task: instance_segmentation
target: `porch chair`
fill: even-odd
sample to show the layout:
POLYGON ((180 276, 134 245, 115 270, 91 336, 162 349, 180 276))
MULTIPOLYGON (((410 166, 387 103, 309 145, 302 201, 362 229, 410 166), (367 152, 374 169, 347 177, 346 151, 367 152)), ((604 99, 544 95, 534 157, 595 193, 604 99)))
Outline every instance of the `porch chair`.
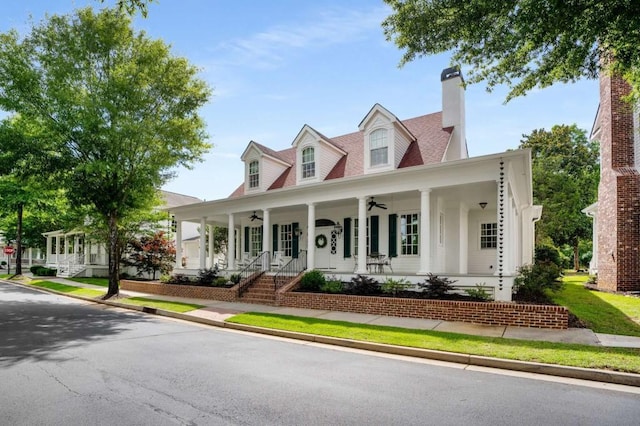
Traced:
POLYGON ((386 266, 388 266, 392 274, 393 272, 393 271, 391 263, 392 258, 389 256, 390 257, 386 257, 383 262, 383 267, 386 266))
POLYGON ((271 269, 279 269, 283 264, 282 252, 280 251, 274 251, 273 257, 272 257, 270 265, 271 269))

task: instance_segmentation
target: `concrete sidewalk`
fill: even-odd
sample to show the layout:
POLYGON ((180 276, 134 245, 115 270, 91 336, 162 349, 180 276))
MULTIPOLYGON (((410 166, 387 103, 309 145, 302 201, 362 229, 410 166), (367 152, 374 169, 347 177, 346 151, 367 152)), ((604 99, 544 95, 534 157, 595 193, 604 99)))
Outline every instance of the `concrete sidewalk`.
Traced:
MULTIPOLYGON (((199 299, 157 295, 130 291, 123 291, 120 297, 140 297, 204 305, 204 308, 188 312, 184 315, 219 321, 223 321, 232 316, 246 312, 265 312, 277 314, 377 325, 455 333, 463 334, 516 339, 570 343, 616 347, 640 348, 640 337, 625 336, 596 333, 589 329, 572 328, 565 330, 556 330, 509 326, 494 326, 435 320, 385 316, 344 312, 270 306, 237 302, 227 302, 205 299, 199 299)), ((107 290, 103 287, 81 283, 57 277, 47 277, 48 280, 79 287, 107 290)))

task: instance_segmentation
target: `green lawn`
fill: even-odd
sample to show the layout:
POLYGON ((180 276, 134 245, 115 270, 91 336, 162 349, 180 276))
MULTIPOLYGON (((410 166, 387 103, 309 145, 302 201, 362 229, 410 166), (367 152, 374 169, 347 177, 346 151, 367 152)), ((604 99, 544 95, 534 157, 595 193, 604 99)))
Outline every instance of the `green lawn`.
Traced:
POLYGON ((589 278, 585 275, 568 275, 564 277, 565 287, 560 293, 550 295, 554 302, 560 305, 565 306, 591 329, 596 332, 634 336, 640 336, 640 298, 589 290, 585 288, 584 284, 589 278))
POLYGON ((99 290, 89 289, 73 286, 63 284, 54 282, 46 281, 33 280, 28 284, 38 287, 45 288, 68 294, 70 294, 92 298, 102 296, 106 293, 99 290))
POLYGON ((84 277, 79 277, 75 278, 70 278, 68 279, 75 282, 89 284, 104 287, 108 287, 108 278, 85 277, 84 277))
POLYGON ((589 368, 608 369, 627 372, 640 373, 640 349, 613 348, 572 344, 567 344, 475 336, 424 330, 418 330, 350 323, 346 322, 263 313, 246 313, 234 316, 226 321, 237 323, 284 330, 364 341, 421 348, 508 359, 589 368))
POLYGON ((144 306, 178 312, 182 313, 205 307, 202 305, 185 303, 138 297, 130 297, 132 298, 121 299, 117 301, 120 303, 129 304, 133 305, 144 306))

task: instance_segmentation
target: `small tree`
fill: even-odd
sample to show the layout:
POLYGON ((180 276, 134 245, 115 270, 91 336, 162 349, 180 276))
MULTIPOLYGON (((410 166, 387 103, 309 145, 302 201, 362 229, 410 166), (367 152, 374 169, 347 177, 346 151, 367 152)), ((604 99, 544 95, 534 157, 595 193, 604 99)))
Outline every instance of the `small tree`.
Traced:
POLYGON ((156 274, 159 270, 162 274, 170 273, 175 262, 175 257, 176 251, 174 242, 167 239, 162 231, 149 235, 145 235, 138 239, 136 238, 131 240, 128 245, 128 258, 123 262, 127 265, 136 267, 138 277, 144 273, 148 273, 152 274, 152 279, 156 280, 156 274))

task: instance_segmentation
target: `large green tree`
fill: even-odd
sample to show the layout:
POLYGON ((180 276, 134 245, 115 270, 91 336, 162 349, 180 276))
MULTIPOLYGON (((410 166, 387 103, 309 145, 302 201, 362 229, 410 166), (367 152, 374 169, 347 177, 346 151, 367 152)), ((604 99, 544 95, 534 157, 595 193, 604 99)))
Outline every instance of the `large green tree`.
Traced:
POLYGON ((486 81, 489 90, 497 85, 506 84, 511 88, 506 100, 523 95, 534 87, 546 87, 556 82, 572 82, 584 77, 595 78, 600 70, 600 53, 605 52, 615 58, 613 67, 630 82, 636 99, 640 97, 640 2, 627 0, 501 0, 497 1, 475 0, 385 0, 393 9, 393 13, 382 23, 386 37, 405 51, 401 63, 409 62, 419 56, 453 51, 452 62, 470 66, 467 82, 486 81))
POLYGON ((170 178, 177 165, 189 167, 203 155, 209 147, 206 141, 205 126, 197 111, 208 101, 210 90, 204 82, 197 78, 197 69, 185 59, 173 56, 165 43, 134 31, 129 16, 116 10, 105 9, 97 13, 88 7, 69 15, 53 15, 35 27, 23 38, 15 30, 0 35, 0 107, 41 122, 54 137, 55 150, 67 163, 59 178, 71 202, 81 206, 91 206, 108 229, 109 279, 107 298, 118 293, 119 259, 118 222, 132 213, 153 203, 157 189, 170 178))
POLYGON ((532 170, 534 202, 543 205, 542 217, 537 226, 538 239, 550 238, 556 246, 567 244, 574 248, 574 268, 579 269, 579 243, 581 239, 591 238, 591 220, 580 210, 596 201, 599 176, 599 147, 597 142, 588 140, 585 131, 580 129, 575 125, 556 125, 549 131, 543 129, 535 130, 530 135, 524 135, 519 148, 530 148, 532 152, 532 170))

